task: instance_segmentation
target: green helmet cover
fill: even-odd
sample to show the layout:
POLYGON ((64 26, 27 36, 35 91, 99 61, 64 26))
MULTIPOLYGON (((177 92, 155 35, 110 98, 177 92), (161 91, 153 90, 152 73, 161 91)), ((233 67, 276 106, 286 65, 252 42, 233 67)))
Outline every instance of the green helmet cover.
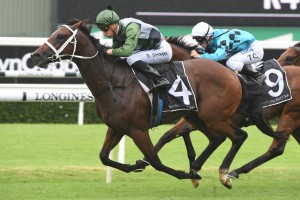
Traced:
POLYGON ((108 25, 116 22, 119 21, 120 18, 119 17, 113 10, 109 10, 107 9, 102 11, 97 15, 96 22, 97 24, 101 24, 108 25))

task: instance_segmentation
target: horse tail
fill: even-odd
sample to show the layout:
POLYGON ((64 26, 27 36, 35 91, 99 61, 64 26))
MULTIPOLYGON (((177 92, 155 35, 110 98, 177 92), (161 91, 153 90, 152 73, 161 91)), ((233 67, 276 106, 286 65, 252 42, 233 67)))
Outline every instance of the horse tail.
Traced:
POLYGON ((263 102, 265 102, 267 97, 267 91, 265 87, 257 84, 247 84, 245 80, 239 75, 238 76, 239 80, 241 84, 243 93, 242 98, 242 102, 240 106, 239 111, 242 115, 247 121, 242 124, 242 126, 245 126, 253 124, 256 125, 259 130, 265 134, 274 138, 279 139, 286 139, 283 134, 277 133, 275 132, 268 122, 264 117, 263 112, 263 102))

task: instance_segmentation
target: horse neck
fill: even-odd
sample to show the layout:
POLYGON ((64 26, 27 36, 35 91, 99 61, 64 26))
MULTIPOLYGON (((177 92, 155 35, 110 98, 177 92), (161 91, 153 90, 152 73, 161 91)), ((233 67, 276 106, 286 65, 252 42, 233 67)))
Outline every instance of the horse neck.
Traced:
MULTIPOLYGON (((74 59, 74 61, 78 67, 78 68, 85 83, 93 94, 106 89, 108 84, 107 84, 110 79, 112 73, 113 63, 110 61, 106 60, 102 60, 100 56, 97 56, 91 59, 74 59)), ((86 54, 80 54, 83 55, 88 55, 86 54)))
POLYGON ((171 44, 172 50, 172 60, 182 60, 180 61, 191 59, 191 57, 190 52, 186 49, 182 47, 178 46, 174 44, 171 44))
MULTIPOLYGON (((106 92, 109 90, 109 83, 113 86, 119 87, 130 85, 134 78, 134 76, 127 64, 123 63, 117 62, 108 56, 103 56, 99 55, 94 58, 89 60, 79 59, 73 60, 77 65, 83 79, 85 83, 94 96, 95 97, 101 96, 100 100, 101 99, 106 99, 101 97, 107 95, 111 96, 110 92, 106 92)), ((112 99, 110 98, 105 98, 108 99, 112 99)))

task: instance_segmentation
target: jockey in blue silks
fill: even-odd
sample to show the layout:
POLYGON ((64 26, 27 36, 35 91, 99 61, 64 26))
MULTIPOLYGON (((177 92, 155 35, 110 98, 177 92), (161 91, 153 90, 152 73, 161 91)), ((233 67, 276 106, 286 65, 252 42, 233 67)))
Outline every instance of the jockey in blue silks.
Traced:
POLYGON ((263 62, 257 63, 262 60, 264 53, 263 47, 255 38, 251 33, 242 30, 236 29, 230 29, 232 30, 224 29, 214 29, 208 24, 204 22, 200 22, 192 28, 192 35, 195 40, 203 47, 203 49, 193 50, 190 55, 195 58, 200 58, 213 60, 218 62, 224 59, 228 59, 225 65, 232 70, 235 70, 247 75, 248 75, 261 85, 265 81, 266 76, 258 71, 254 67, 257 65, 261 65, 263 62), (252 65, 251 64, 255 63, 257 64, 252 65))

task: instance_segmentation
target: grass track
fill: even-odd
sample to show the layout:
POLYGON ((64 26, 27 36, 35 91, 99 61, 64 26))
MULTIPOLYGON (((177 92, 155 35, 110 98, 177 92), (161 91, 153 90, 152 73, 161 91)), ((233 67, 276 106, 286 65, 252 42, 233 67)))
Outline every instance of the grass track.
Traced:
MULTIPOLYGON (((285 153, 281 156, 267 163, 245 175, 241 175, 240 179, 233 181, 233 189, 229 190, 222 186, 218 179, 218 168, 230 146, 230 141, 226 141, 212 156, 201 170, 202 182, 198 189, 193 189, 189 180, 179 180, 163 173, 157 171, 150 167, 142 173, 131 173, 127 174, 117 170, 113 170, 113 181, 110 185, 105 183, 106 169, 99 160, 98 155, 104 140, 106 127, 102 125, 84 125, 84 126, 56 124, 0 124, 0 199, 67 199, 144 200, 154 200, 158 199, 171 200, 216 199, 228 199, 232 200, 239 199, 270 199, 275 200, 300 199, 300 151, 298 143, 292 138, 288 142, 285 153)), ((271 138, 258 133, 255 128, 246 128, 249 136, 233 163, 232 168, 240 166, 265 152, 271 142, 271 138)), ((188 170, 188 161, 182 139, 177 139, 164 148, 159 155, 164 164, 180 170, 188 170)), ((126 138, 126 163, 134 163, 136 159, 141 158, 141 154, 132 142, 130 138, 126 138)), ((208 142, 200 133, 194 132, 192 136, 198 155, 208 142)), ((172 126, 165 125, 150 131, 154 144, 162 134, 172 126)), ((117 158, 117 151, 114 151, 114 158, 117 158)))

